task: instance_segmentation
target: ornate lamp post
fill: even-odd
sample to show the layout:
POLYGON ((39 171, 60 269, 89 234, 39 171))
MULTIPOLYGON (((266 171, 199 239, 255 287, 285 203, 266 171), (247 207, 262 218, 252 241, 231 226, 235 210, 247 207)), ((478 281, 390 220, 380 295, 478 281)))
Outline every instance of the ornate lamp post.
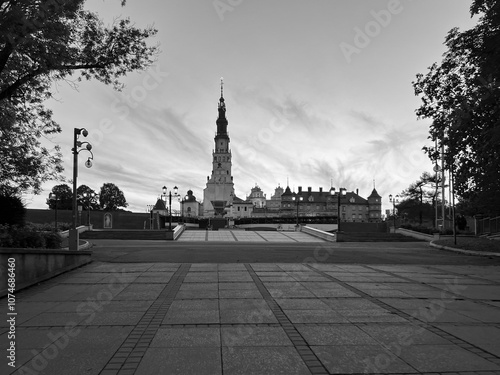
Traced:
POLYGON ((49 195, 49 199, 54 201, 55 203, 55 223, 54 230, 57 234, 58 229, 57 214, 57 203, 58 199, 56 194, 54 193, 50 193, 49 195))
POLYGON ((153 215, 153 211, 154 205, 147 205, 147 212, 149 213, 150 217, 149 216, 150 225, 150 229, 153 229, 153 219, 154 221, 153 215))
POLYGON ((391 195, 389 195, 389 199, 390 201, 393 205, 393 219, 394 233, 396 230, 396 211, 395 204, 399 202, 399 195, 396 195, 394 198, 391 193, 391 195))
POLYGON ((73 221, 72 228, 69 232, 69 249, 76 251, 78 250, 79 240, 79 234, 77 228, 78 210, 77 199, 77 195, 78 157, 79 152, 83 150, 89 151, 92 156, 87 159, 85 166, 89 169, 92 165, 91 158, 93 161, 92 145, 88 142, 84 142, 78 141, 79 136, 82 135, 85 137, 88 135, 88 131, 84 128, 74 128, 74 145, 72 149, 73 157, 73 193, 72 216, 73 221), (85 148, 78 149, 78 148, 84 146, 82 145, 86 144, 85 148))
MULTIPOLYGON (((169 191, 167 195, 167 190, 168 190, 166 186, 165 185, 162 189, 162 196, 166 197, 165 198, 165 206, 166 204, 166 198, 168 195, 169 199, 169 227, 168 231, 172 231, 172 214, 171 209, 172 195, 172 191, 169 191)), ((176 185, 173 190, 174 190, 174 197, 178 197, 178 189, 176 185)))
POLYGON ((299 223, 299 205, 300 201, 303 201, 303 197, 298 195, 292 197, 293 200, 296 201, 296 226, 298 229, 299 223))
MULTIPOLYGON (((337 215, 338 227, 337 232, 340 233, 341 213, 341 196, 345 196, 347 192, 345 188, 339 188, 338 198, 337 205, 337 215)), ((334 197, 335 193, 336 190, 333 186, 330 190, 330 195, 334 197)))

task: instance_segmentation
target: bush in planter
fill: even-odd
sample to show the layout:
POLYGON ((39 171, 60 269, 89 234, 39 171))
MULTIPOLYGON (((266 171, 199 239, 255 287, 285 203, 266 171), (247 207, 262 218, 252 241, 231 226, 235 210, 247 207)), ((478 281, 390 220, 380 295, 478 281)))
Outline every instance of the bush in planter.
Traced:
POLYGON ((60 236, 56 233, 51 232, 49 233, 44 233, 45 245, 46 249, 56 249, 61 248, 61 243, 62 241, 60 236))

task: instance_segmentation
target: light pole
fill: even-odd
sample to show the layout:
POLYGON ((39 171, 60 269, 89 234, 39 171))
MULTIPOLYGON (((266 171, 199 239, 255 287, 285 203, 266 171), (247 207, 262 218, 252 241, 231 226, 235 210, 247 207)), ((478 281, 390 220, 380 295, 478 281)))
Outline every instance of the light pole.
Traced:
MULTIPOLYGON (((345 196, 347 191, 346 190, 345 188, 339 188, 337 204, 337 219, 338 223, 337 233, 340 233, 341 213, 341 196, 345 196)), ((335 187, 331 187, 330 191, 330 195, 333 196, 335 195, 335 191, 336 191, 335 187)))
POLYGON ((147 205, 147 212, 149 213, 150 217, 149 219, 150 223, 150 230, 154 229, 153 228, 153 211, 154 205, 147 205))
MULTIPOLYGON (((172 191, 170 191, 168 192, 169 202, 169 227, 168 231, 172 231, 172 214, 171 209, 172 195, 172 191)), ((165 185, 162 189, 162 196, 165 196, 165 204, 166 206, 167 188, 165 185)), ((178 197, 178 190, 177 186, 174 186, 174 197, 178 197)))
POLYGON ((74 145, 72 149, 73 157, 73 193, 72 216, 73 221, 72 228, 69 232, 69 249, 74 251, 78 251, 79 241, 79 234, 77 230, 78 207, 77 202, 77 188, 78 166, 78 155, 80 151, 85 150, 89 151, 92 156, 87 159, 85 166, 89 169, 92 165, 91 159, 93 160, 92 145, 88 142, 84 142, 78 141, 79 136, 82 135, 85 137, 88 135, 88 131, 84 128, 74 128, 74 145), (86 144, 85 148, 78 149, 78 147, 82 147, 85 143, 86 144))
POLYGON ((58 199, 56 194, 51 192, 49 195, 49 199, 54 201, 55 203, 55 225, 54 230, 57 234, 58 229, 57 216, 57 201, 58 199))
POLYGON ((391 193, 391 195, 389 195, 389 199, 390 201, 393 205, 393 218, 394 234, 396 230, 396 211, 395 204, 399 202, 399 195, 396 195, 394 198, 391 193))
POLYGON ((299 223, 299 205, 300 201, 303 201, 303 197, 297 194, 293 197, 292 198, 295 202, 296 200, 296 226, 298 229, 299 223))
POLYGON ((90 231, 90 216, 91 202, 92 204, 97 196, 95 192, 89 192, 91 193, 84 192, 83 195, 87 200, 88 217, 87 224, 90 231))

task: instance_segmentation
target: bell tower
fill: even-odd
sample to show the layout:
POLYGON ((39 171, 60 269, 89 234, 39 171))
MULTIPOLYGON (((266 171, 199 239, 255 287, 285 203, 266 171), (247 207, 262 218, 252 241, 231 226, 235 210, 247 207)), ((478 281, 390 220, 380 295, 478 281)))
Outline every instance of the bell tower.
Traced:
POLYGON ((212 171, 211 176, 207 176, 207 183, 204 192, 204 198, 203 205, 205 217, 223 217, 226 213, 226 208, 228 208, 233 204, 234 190, 233 177, 231 173, 232 163, 232 158, 231 151, 229 147, 230 139, 227 131, 228 121, 226 117, 226 107, 225 100, 223 96, 223 80, 221 77, 221 95, 218 105, 218 117, 216 121, 217 129, 214 139, 214 148, 212 152, 212 171))

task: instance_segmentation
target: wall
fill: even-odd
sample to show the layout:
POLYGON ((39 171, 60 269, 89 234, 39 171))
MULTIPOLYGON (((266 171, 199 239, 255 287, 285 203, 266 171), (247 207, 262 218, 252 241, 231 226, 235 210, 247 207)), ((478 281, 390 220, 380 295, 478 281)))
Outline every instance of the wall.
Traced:
MULTIPOLYGON (((15 258, 16 291, 50 278, 93 261, 91 259, 92 251, 47 250, 45 249, 0 249, 0 266, 7 268, 9 258, 15 258)), ((2 277, 0 281, 0 297, 7 295, 7 278, 2 277)))
MULTIPOLYGON (((149 220, 150 216, 148 212, 140 213, 136 213, 121 211, 115 211, 111 212, 113 220, 112 229, 144 229, 144 222, 146 222, 146 228, 149 229, 149 220)), ((36 223, 54 223, 55 219, 55 210, 43 209, 27 209, 26 221, 36 223)), ((103 229, 105 211, 90 211, 90 222, 93 226, 94 229, 103 229)), ((58 223, 72 223, 72 210, 58 210, 57 213, 58 219, 58 223)), ((86 225, 88 222, 88 211, 83 211, 79 217, 78 224, 86 225)))
POLYGON ((383 233, 387 232, 387 222, 373 223, 366 223, 344 222, 340 222, 340 228, 342 232, 356 233, 367 232, 372 233, 376 232, 383 233))

